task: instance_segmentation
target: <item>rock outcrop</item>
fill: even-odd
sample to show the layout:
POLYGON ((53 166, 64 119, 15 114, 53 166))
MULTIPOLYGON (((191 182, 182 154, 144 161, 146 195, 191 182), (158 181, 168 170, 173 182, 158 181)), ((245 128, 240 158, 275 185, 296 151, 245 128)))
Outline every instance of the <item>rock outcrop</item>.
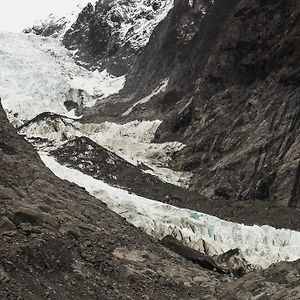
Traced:
MULTIPOLYGON (((300 120, 299 84, 297 77, 299 66, 299 38, 300 26, 299 19, 300 7, 297 1, 275 1, 268 3, 262 3, 258 1, 240 1, 228 14, 217 34, 209 56, 200 58, 201 65, 197 64, 193 91, 187 94, 159 131, 160 140, 176 137, 188 142, 189 146, 183 155, 185 161, 178 159, 181 168, 195 171, 194 187, 201 190, 211 197, 219 197, 223 199, 256 199, 269 201, 275 205, 300 207, 299 180, 300 142, 299 138, 300 120)), ((216 2, 215 11, 219 11, 218 2, 216 2)))

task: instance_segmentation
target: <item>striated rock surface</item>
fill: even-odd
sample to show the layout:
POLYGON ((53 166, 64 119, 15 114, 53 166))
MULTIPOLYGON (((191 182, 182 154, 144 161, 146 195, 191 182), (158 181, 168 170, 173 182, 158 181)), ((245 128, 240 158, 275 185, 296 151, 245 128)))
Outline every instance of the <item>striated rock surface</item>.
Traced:
POLYGON ((169 78, 168 89, 135 112, 143 117, 143 110, 154 114, 161 113, 166 119, 157 131, 157 141, 178 140, 189 144, 175 159, 174 166, 180 169, 194 172, 193 188, 212 198, 224 200, 258 200, 267 201, 271 206, 300 207, 299 184, 299 135, 300 126, 299 77, 299 39, 300 25, 299 21, 300 7, 298 1, 274 1, 270 2, 252 1, 215 1, 211 3, 207 1, 183 1, 175 1, 175 6, 171 13, 157 28, 135 66, 131 83, 138 82, 138 90, 144 90, 149 83, 157 84, 161 78, 169 78))
POLYGON ((194 187, 201 190, 211 197, 219 197, 225 199, 251 199, 268 200, 273 205, 296 207, 300 206, 299 181, 299 141, 300 120, 299 83, 296 78, 299 66, 298 48, 300 27, 299 18, 300 7, 298 2, 290 1, 275 1, 271 3, 261 3, 257 1, 241 1, 230 13, 220 29, 209 57, 199 61, 203 64, 202 70, 194 73, 196 78, 193 92, 186 95, 176 110, 176 115, 170 116, 159 131, 160 139, 177 137, 190 143, 183 156, 190 158, 184 162, 177 158, 181 168, 195 171, 194 187))

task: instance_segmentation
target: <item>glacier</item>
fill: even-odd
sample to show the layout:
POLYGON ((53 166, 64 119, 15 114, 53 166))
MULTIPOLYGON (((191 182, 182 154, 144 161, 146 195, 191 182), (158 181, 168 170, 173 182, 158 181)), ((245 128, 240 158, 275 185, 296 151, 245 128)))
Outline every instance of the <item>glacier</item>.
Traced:
POLYGON ((48 168, 57 176, 62 179, 75 183, 84 188, 92 195, 107 204, 109 208, 126 219, 129 222, 136 226, 141 228, 146 232, 156 238, 161 239, 168 235, 174 235, 188 246, 212 256, 220 255, 232 249, 240 249, 239 259, 246 261, 252 268, 260 269, 264 269, 275 263, 282 261, 294 261, 300 258, 300 232, 283 229, 279 230, 269 226, 248 226, 223 220, 209 215, 187 209, 178 208, 170 205, 138 196, 121 189, 110 186, 81 172, 67 167, 60 164, 53 158, 40 151, 40 157, 48 168))

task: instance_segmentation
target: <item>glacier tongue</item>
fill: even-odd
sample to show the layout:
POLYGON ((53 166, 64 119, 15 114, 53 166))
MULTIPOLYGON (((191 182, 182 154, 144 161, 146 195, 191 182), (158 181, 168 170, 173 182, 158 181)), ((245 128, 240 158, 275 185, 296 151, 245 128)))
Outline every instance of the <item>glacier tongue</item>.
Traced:
POLYGON ((97 71, 91 72, 75 64, 69 51, 64 48, 59 41, 49 38, 43 38, 33 35, 29 35, 13 33, 0 33, 0 95, 3 105, 8 113, 11 122, 19 125, 46 111, 68 116, 69 112, 64 103, 67 101, 75 102, 81 108, 92 106, 95 102, 96 98, 105 97, 111 94, 116 93, 123 88, 125 81, 125 77, 116 78, 105 71, 100 73, 97 71))
POLYGON ((134 225, 141 228, 154 237, 161 239, 169 234, 177 236, 180 239, 187 245, 195 249, 203 251, 210 255, 220 255, 232 249, 240 249, 240 259, 245 261, 251 266, 255 268, 267 268, 273 263, 284 261, 293 261, 300 258, 300 233, 289 230, 280 230, 267 226, 247 226, 222 220, 218 218, 194 211, 179 208, 159 202, 151 200, 131 194, 124 190, 112 187, 81 172, 61 165, 45 153, 39 153, 46 166, 56 175, 62 179, 66 179, 83 187, 91 194, 107 204, 109 208, 125 218, 134 225))

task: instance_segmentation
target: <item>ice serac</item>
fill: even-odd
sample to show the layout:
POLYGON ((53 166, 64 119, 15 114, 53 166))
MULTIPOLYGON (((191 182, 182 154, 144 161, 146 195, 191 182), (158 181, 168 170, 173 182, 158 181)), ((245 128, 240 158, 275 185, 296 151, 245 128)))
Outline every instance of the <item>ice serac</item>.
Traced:
POLYGON ((44 112, 50 112, 72 117, 80 116, 85 108, 92 106, 96 100, 118 92, 123 88, 125 81, 124 76, 118 77, 113 76, 105 70, 101 72, 97 71, 91 72, 75 64, 69 51, 64 48, 58 40, 38 36, 13 33, 0 33, 0 93, 5 109, 9 114, 10 121, 14 122, 16 125, 20 125, 29 120, 44 112))
POLYGON ((69 168, 60 164, 52 158, 40 152, 41 157, 44 162, 58 177, 74 182, 83 187, 92 195, 101 199, 107 204, 109 208, 125 218, 134 225, 139 227, 155 237, 161 239, 169 235, 175 236, 189 246, 207 254, 212 256, 223 254, 231 250, 239 249, 239 259, 245 261, 247 266, 254 268, 268 268, 272 263, 276 263, 284 260, 293 261, 300 259, 300 233, 295 231, 285 230, 277 230, 269 226, 245 226, 241 224, 229 222, 208 215, 185 209, 180 209, 176 207, 151 200, 131 194, 124 190, 110 186, 101 181, 72 168, 74 166, 86 172, 86 168, 79 162, 70 161, 72 167, 69 168))

